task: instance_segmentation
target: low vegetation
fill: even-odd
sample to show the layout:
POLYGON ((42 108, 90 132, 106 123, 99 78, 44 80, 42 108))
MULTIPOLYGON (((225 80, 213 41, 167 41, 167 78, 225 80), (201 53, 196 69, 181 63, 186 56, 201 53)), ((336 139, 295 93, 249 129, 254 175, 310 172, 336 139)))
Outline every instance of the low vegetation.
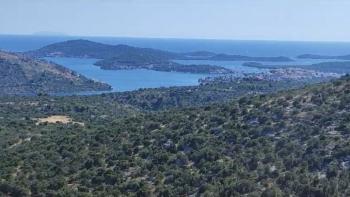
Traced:
POLYGON ((68 69, 59 65, 43 61, 35 60, 19 54, 0 51, 0 95, 20 94, 27 95, 35 95, 41 93, 63 93, 85 91, 89 91, 110 90, 111 88, 109 85, 91 80, 68 69))
POLYGON ((145 69, 158 71, 169 72, 180 72, 184 73, 205 74, 228 74, 234 72, 231 70, 220 66, 210 65, 185 65, 173 62, 174 61, 165 60, 152 57, 148 57, 143 55, 129 55, 125 57, 116 56, 118 57, 101 60, 94 64, 102 69, 109 70, 124 70, 141 69, 145 69))
POLYGON ((350 127, 349 123, 350 115, 350 77, 346 76, 340 79, 330 82, 277 93, 244 97, 222 104, 212 104, 199 107, 180 108, 153 112, 142 110, 136 105, 110 101, 114 96, 108 94, 95 97, 4 97, 0 99, 0 194, 15 196, 188 196, 192 195, 209 196, 350 196, 350 145, 349 141, 350 127), (53 115, 67 116, 78 122, 85 122, 85 127, 69 123, 37 124, 33 118, 46 118, 53 115))

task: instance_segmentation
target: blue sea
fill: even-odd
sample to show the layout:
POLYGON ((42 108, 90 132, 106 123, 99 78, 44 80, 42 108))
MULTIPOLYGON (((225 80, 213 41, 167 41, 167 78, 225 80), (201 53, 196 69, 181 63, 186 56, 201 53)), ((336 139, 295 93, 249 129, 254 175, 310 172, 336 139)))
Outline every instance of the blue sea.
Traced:
POLYGON ((103 70, 98 67, 93 65, 97 60, 93 59, 67 58, 44 58, 46 59, 67 67, 83 75, 95 80, 108 83, 113 87, 113 91, 126 91, 135 90, 141 88, 153 88, 162 87, 179 86, 198 85, 198 79, 205 77, 205 75, 183 73, 171 72, 161 72, 149 70, 142 69, 136 70, 103 70))
MULTIPOLYGON (((109 44, 125 44, 133 46, 158 49, 176 52, 207 51, 238 55, 267 57, 276 56, 286 56, 294 59, 294 62, 264 62, 264 64, 303 65, 307 65, 326 61, 328 60, 309 60, 297 59, 296 56, 303 54, 338 55, 345 55, 350 54, 350 43, 330 42, 294 42, 272 41, 244 41, 222 40, 174 39, 131 38, 93 37, 53 36, 26 36, 0 35, 0 49, 9 51, 20 52, 34 50, 53 43, 75 39, 87 39, 93 41, 109 44)), ((105 82, 112 85, 114 91, 126 91, 135 90, 141 88, 149 88, 177 86, 197 85, 199 79, 208 76, 204 75, 170 72, 161 72, 146 70, 123 70, 119 71, 103 70, 98 67, 94 66, 96 59, 62 58, 49 58, 49 60, 67 67, 77 72, 95 80, 105 82)), ((199 61, 176 61, 185 64, 209 64, 222 66, 242 73, 249 73, 264 72, 264 70, 242 66, 244 62, 236 61, 199 61)))

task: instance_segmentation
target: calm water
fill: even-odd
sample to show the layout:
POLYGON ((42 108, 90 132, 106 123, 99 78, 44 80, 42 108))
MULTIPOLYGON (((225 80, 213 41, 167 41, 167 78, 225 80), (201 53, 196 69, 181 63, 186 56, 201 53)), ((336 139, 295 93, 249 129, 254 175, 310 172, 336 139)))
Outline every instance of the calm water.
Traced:
MULTIPOLYGON (((37 36, 10 36, 0 35, 0 49, 19 52, 22 51, 34 50, 52 43, 75 39, 87 39, 108 44, 125 44, 133 46, 159 49, 177 52, 186 52, 204 50, 219 53, 253 56, 285 56, 296 59, 292 62, 287 62, 281 63, 277 62, 262 62, 270 65, 278 64, 289 65, 307 65, 326 61, 328 60, 305 60, 294 58, 299 55, 308 53, 326 55, 341 55, 350 54, 350 43, 311 42, 290 42, 268 41, 242 41, 208 40, 170 39, 154 39, 132 38, 85 37, 59 37, 37 36)), ((102 70, 98 67, 94 66, 95 59, 59 58, 50 58, 50 61, 56 62, 90 78, 110 84, 117 91, 127 91, 142 88, 150 88, 175 86, 194 85, 198 84, 198 79, 207 76, 205 75, 170 72, 161 72, 145 70, 126 70, 120 71, 102 70)), ((222 66, 239 72, 248 73, 263 72, 267 70, 252 68, 241 66, 245 62, 235 61, 199 61, 176 61, 185 64, 209 64, 222 66)))
POLYGON ((207 75, 189 74, 185 73, 167 72, 161 72, 141 69, 139 70, 103 70, 98 67, 93 65, 97 60, 95 59, 66 58, 45 58, 48 60, 60 64, 69 68, 77 72, 95 80, 105 82, 112 86, 114 91, 126 91, 135 90, 141 88, 149 88, 164 87, 177 86, 198 85, 198 79, 205 77, 207 75))

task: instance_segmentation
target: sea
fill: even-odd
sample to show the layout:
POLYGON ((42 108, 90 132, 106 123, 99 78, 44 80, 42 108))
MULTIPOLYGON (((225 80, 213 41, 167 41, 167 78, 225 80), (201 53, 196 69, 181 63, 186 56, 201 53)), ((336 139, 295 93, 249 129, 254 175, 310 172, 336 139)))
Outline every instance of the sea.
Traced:
MULTIPOLYGON (((262 62, 265 64, 272 65, 276 64, 291 65, 306 65, 335 60, 320 60, 298 59, 297 56, 303 54, 336 55, 346 55, 350 54, 350 43, 334 42, 302 42, 280 41, 253 41, 231 40, 176 39, 144 38, 93 37, 61 36, 17 35, 0 35, 0 49, 15 52, 21 52, 33 50, 58 42, 77 39, 85 39, 102 43, 115 45, 120 44, 124 44, 137 47, 151 48, 175 52, 210 51, 210 52, 259 57, 264 57, 285 56, 296 60, 292 62, 262 62)), ((57 63, 89 78, 110 84, 114 91, 120 92, 136 90, 142 88, 152 88, 178 86, 183 86, 198 85, 198 80, 211 75, 194 74, 173 72, 161 72, 141 69, 137 70, 103 70, 93 64, 98 60, 96 59, 65 58, 45 58, 48 60, 57 63)), ((222 66, 233 70, 239 73, 251 73, 266 72, 265 69, 252 68, 243 66, 245 62, 239 61, 227 61, 177 60, 177 62, 184 64, 209 64, 222 66)))

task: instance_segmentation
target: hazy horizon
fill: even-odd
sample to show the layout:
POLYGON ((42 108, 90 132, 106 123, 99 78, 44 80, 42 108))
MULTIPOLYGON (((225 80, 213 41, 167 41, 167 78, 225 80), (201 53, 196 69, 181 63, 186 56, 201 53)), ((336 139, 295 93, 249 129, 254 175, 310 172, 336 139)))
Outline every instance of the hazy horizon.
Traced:
POLYGON ((0 32, 0 36, 26 36, 31 37, 29 36, 38 37, 50 37, 54 38, 55 37, 70 38, 73 40, 79 39, 86 40, 97 38, 101 38, 122 39, 145 39, 168 40, 192 40, 215 41, 229 41, 256 42, 296 42, 304 43, 302 42, 309 43, 343 43, 345 44, 350 43, 350 40, 344 40, 346 41, 338 40, 286 40, 280 39, 282 40, 274 39, 252 39, 220 38, 212 38, 190 37, 158 37, 136 36, 124 36, 102 35, 71 35, 63 33, 57 32, 57 34, 51 34, 50 32, 47 34, 43 34, 35 32, 31 34, 15 34, 17 33, 9 34, 8 33, 2 34, 0 32))
POLYGON ((285 0, 278 1, 274 0, 253 0, 249 1, 239 0, 234 2, 227 0, 219 2, 212 0, 180 0, 176 1, 158 0, 133 0, 129 1, 121 0, 3 0, 0 4, 0 21, 2 25, 0 29, 0 35, 66 35, 76 37, 115 37, 138 38, 203 39, 228 40, 296 41, 350 42, 350 28, 346 25, 350 16, 348 9, 350 2, 343 0, 328 1, 324 0, 311 0, 306 2, 298 0, 292 2, 285 0))

